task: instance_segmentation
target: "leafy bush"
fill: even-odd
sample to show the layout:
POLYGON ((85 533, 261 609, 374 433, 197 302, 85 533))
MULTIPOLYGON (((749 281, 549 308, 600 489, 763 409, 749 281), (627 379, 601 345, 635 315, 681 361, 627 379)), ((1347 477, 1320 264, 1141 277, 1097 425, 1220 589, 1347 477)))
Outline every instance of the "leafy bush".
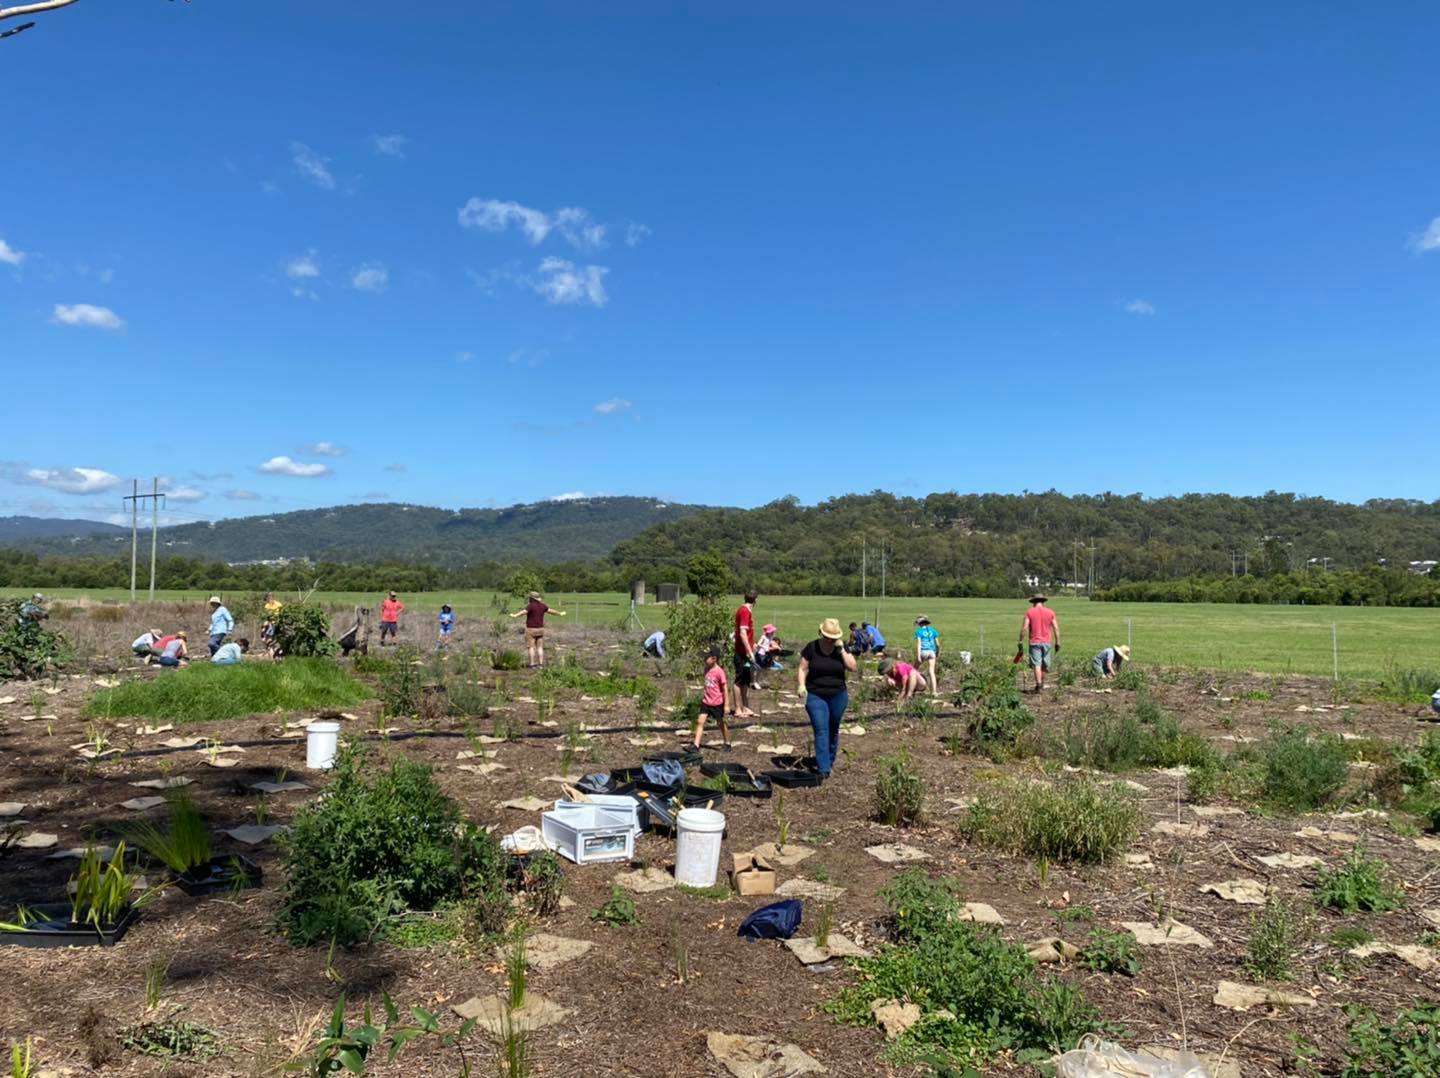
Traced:
POLYGON ((518 651, 511 649, 498 649, 492 652, 491 663, 493 669, 499 671, 514 671, 522 669, 525 664, 525 657, 518 651))
POLYGON ((718 600, 726 594, 729 588, 731 574, 723 555, 713 549, 693 555, 687 561, 685 570, 687 589, 702 600, 718 600))
POLYGON ((1143 671, 1127 665, 1113 679, 1114 688, 1130 691, 1137 691, 1147 688, 1147 681, 1143 671))
POLYGON ((640 921, 633 899, 618 885, 612 885, 611 895, 603 905, 592 911, 591 919, 613 927, 638 925, 640 921))
POLYGON ((69 641, 59 632, 50 630, 37 623, 21 619, 20 611, 25 599, 0 599, 0 680, 39 678, 47 673, 63 667, 73 661, 74 653, 69 641))
POLYGON ((1303 913, 1286 901, 1271 896, 1266 899, 1264 908, 1250 917, 1250 943, 1245 968, 1249 975, 1259 980, 1290 980, 1293 976, 1293 965, 1306 932, 1306 925, 1303 913))
POLYGON ((1126 849, 1139 833, 1142 814, 1132 795, 1114 784, 1078 780, 1053 786, 1037 782, 1006 782, 995 791, 982 794, 970 810, 961 828, 969 838, 984 844, 1058 862, 1101 863, 1126 849))
POLYGON ((219 1051, 219 1039, 215 1032, 206 1027, 191 1022, 168 1020, 156 1022, 144 1022, 123 1028, 119 1032, 120 1045, 128 1050, 154 1057, 178 1059, 207 1060, 219 1051))
POLYGON ((1364 912, 1387 912, 1403 908, 1403 898, 1399 889, 1384 879, 1384 872, 1387 866, 1381 861, 1368 857, 1360 846, 1356 846, 1338 866, 1319 870, 1315 890, 1315 900, 1318 905, 1345 913, 1364 912))
POLYGON ((1384 1023, 1368 1008, 1352 1005, 1345 1009, 1348 1021, 1345 1065, 1339 1078, 1425 1078, 1440 1073, 1440 1006, 1421 1005, 1399 1012, 1392 1023, 1384 1023))
POLYGON ((1311 811, 1327 806, 1335 800, 1348 778, 1348 763, 1342 740, 1334 735, 1314 734, 1304 727, 1286 727, 1277 725, 1257 750, 1263 766, 1262 796, 1266 802, 1277 808, 1294 811, 1311 811))
POLYGON ((332 655, 338 648, 337 643, 329 638, 330 617, 326 611, 315 605, 303 604, 286 604, 273 620, 275 646, 286 657, 313 657, 332 655))
POLYGON ((889 756, 881 757, 878 761, 879 771, 876 782, 875 799, 875 817, 888 826, 904 826, 917 822, 921 815, 924 797, 924 782, 908 753, 901 751, 889 756))
POLYGON ((202 662, 150 679, 130 679, 111 689, 97 691, 86 701, 86 714, 92 717, 139 717, 177 722, 213 721, 267 713, 350 708, 370 698, 371 691, 334 662, 320 659, 293 659, 280 663, 245 663, 221 668, 202 662))
POLYGON ((353 669, 356 674, 375 676, 384 675, 393 665, 389 658, 381 655, 361 654, 356 654, 353 660, 353 669))
POLYGON ((279 925, 293 943, 304 946, 333 941, 347 946, 369 937, 388 915, 409 909, 429 910, 447 899, 461 899, 470 906, 482 934, 503 928, 508 901, 505 891, 505 856, 491 835, 462 821, 458 807, 441 791, 429 767, 400 757, 384 769, 367 767, 363 751, 347 742, 337 754, 333 776, 324 797, 301 808, 283 842, 287 876, 279 925))
POLYGON ((1440 671, 1403 668, 1391 664, 1379 687, 1382 698, 1402 703, 1425 703, 1440 686, 1440 671))
POLYGON ((972 742, 992 756, 1003 754, 1016 743, 1022 733, 1034 724, 1034 715, 1023 703, 1012 674, 1007 673, 1005 678, 992 681, 984 695, 979 697, 967 718, 967 732, 972 742))
POLYGON ((1072 1047, 1087 1033, 1109 1031, 1077 987, 1039 973, 1024 947, 1006 942, 993 927, 960 920, 960 903, 952 883, 932 880, 920 872, 907 872, 883 893, 892 911, 897 942, 883 946, 876 956, 852 961, 860 979, 824 1005, 826 1011, 844 1023, 871 1025, 870 1005, 878 1000, 903 999, 919 1005, 923 1019, 890 1047, 892 1059, 914 1061, 927 1052, 949 1064, 981 1064, 1009 1049, 1020 1063, 1072 1047))
POLYGON ((697 666, 701 657, 710 649, 719 649, 723 652, 728 646, 732 628, 731 614, 717 599, 701 599, 674 603, 667 609, 666 652, 697 666))
POLYGON ((522 872, 521 888, 533 912, 539 916, 550 916, 559 910, 564 889, 565 879, 560 859, 555 853, 547 850, 533 855, 522 872))
POLYGON ((1206 804, 1213 800, 1219 791, 1222 769, 1218 752, 1213 758, 1195 762, 1187 778, 1187 799, 1194 804, 1206 804))
POLYGON ((412 716, 418 714, 421 708, 425 680, 421 667, 414 665, 418 658, 418 651, 410 645, 404 645, 396 649, 393 662, 379 678, 379 692, 383 714, 392 717, 412 716))
POLYGON ((531 568, 514 570, 507 578, 502 588, 509 597, 521 600, 526 600, 532 590, 538 592, 543 590, 544 586, 543 576, 539 570, 531 568))
POLYGON ((1080 963, 1085 967, 1100 973, 1118 973, 1132 977, 1138 974, 1141 968, 1141 961, 1134 936, 1128 933, 1114 932, 1099 927, 1091 931, 1081 952, 1080 963))

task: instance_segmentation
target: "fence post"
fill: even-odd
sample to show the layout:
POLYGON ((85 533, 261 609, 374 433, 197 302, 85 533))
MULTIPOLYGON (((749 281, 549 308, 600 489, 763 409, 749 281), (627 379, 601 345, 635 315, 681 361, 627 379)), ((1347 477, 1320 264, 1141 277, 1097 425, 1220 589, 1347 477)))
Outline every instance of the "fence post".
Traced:
POLYGON ((1133 626, 1131 618, 1127 618, 1127 647, 1131 647, 1133 650, 1133 626))
POLYGON ((983 624, 979 625, 980 655, 983 659, 985 655, 985 632, 983 624))
POLYGON ((1338 623, 1332 622, 1332 652, 1334 680, 1338 682, 1339 678, 1338 639, 1338 623))

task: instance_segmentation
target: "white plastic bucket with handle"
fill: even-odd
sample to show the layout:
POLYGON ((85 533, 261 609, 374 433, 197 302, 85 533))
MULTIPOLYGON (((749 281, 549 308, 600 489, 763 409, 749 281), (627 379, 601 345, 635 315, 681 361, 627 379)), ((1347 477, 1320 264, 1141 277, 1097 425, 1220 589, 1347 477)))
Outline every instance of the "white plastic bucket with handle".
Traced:
POLYGON ((722 837, 725 829, 725 816, 720 812, 702 808, 687 808, 680 811, 676 819, 677 838, 675 875, 677 883, 699 888, 708 888, 715 884, 719 867, 722 837))
POLYGON ((329 769, 333 766, 338 744, 340 725, 336 722, 318 721, 310 724, 306 730, 306 765, 308 769, 329 769))

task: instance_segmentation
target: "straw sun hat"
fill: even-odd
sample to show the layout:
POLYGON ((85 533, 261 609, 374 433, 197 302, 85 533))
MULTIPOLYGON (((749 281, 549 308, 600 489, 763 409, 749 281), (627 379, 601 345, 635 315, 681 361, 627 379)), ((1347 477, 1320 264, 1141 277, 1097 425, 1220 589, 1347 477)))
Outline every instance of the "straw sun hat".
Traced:
POLYGON ((1116 645, 1113 650, 1125 661, 1129 661, 1131 657, 1131 648, 1127 645, 1116 645))
POLYGON ((838 641, 842 639, 843 635, 841 627, 838 619, 832 618, 826 618, 821 623, 819 627, 819 632, 821 636, 834 641, 838 641))

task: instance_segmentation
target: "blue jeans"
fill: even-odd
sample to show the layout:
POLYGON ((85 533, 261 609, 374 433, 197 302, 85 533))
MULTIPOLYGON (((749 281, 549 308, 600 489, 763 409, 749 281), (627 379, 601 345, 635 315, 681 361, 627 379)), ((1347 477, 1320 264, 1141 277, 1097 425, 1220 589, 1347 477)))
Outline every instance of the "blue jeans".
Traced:
POLYGON ((209 638, 208 647, 210 655, 213 656, 225 641, 226 633, 220 633, 218 634, 211 634, 209 638))
POLYGON ((829 777, 839 748, 840 725, 848 703, 848 693, 843 690, 828 699, 808 692, 805 699, 805 706, 813 731, 817 769, 822 777, 829 777))

